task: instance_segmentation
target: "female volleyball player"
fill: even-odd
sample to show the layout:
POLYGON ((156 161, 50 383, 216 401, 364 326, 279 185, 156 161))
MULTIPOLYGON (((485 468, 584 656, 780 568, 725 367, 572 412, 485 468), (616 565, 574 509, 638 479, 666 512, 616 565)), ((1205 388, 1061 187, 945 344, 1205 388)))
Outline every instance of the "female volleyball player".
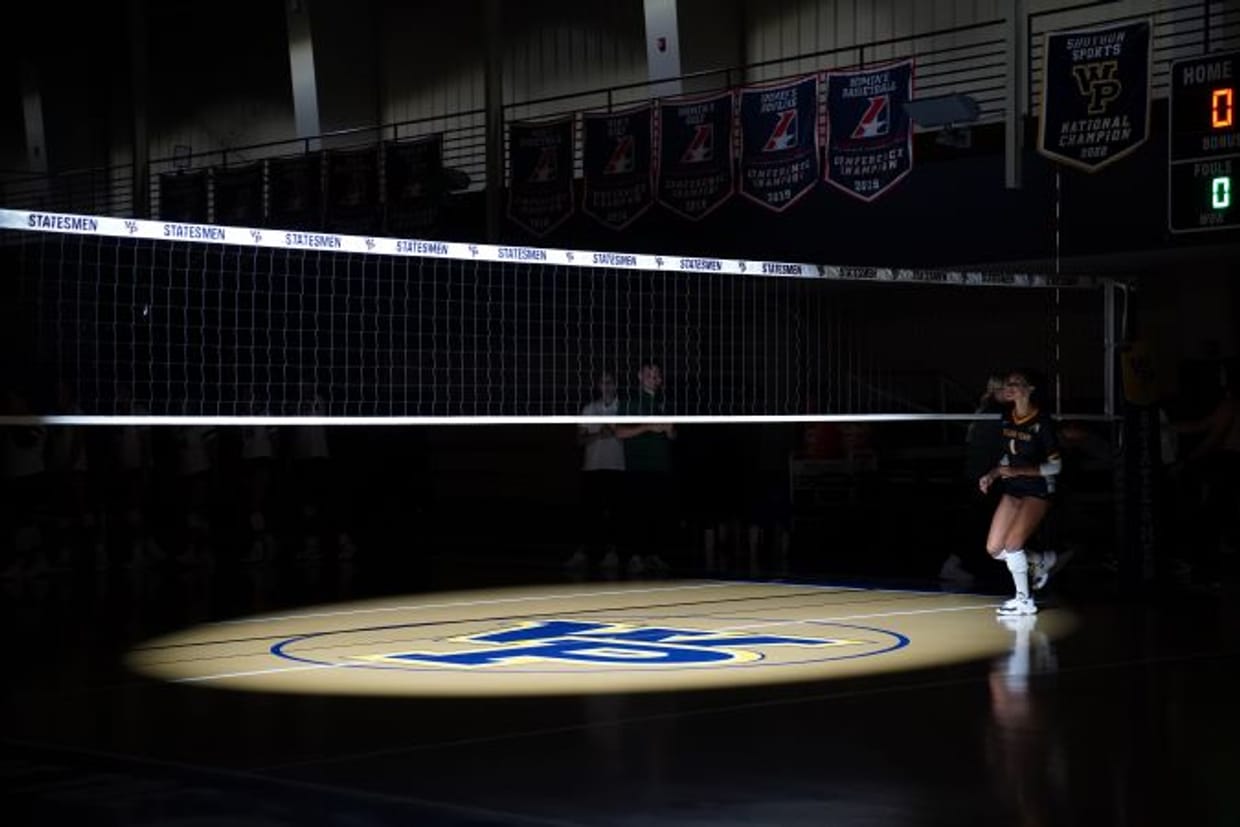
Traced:
POLYGON ((998 609, 1000 615, 1032 615, 1038 611, 1030 590, 1030 573, 1034 590, 1044 586, 1056 561, 1054 552, 1025 552, 1025 546, 1050 509, 1057 476, 1062 466, 1054 422, 1035 402, 1037 388, 1029 371, 1016 371, 1009 374, 1005 383, 1005 398, 1010 407, 1001 415, 1003 452, 997 465, 979 479, 979 488, 986 494, 995 486, 1000 496, 993 516, 987 541, 987 550, 994 559, 1005 561, 1014 581, 1015 595, 998 609))

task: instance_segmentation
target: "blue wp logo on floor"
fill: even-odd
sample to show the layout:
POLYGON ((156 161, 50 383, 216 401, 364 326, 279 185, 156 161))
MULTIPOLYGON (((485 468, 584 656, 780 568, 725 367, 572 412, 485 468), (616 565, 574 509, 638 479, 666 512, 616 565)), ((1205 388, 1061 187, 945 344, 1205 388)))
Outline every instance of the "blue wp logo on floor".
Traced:
MULTIPOLYGON (((524 622, 496 630, 444 639, 441 645, 380 654, 354 655, 354 660, 403 666, 460 669, 508 669, 532 666, 686 668, 765 663, 769 665, 871 655, 899 648, 907 642, 901 635, 884 630, 836 625, 843 635, 832 637, 770 634, 758 629, 733 629, 709 630, 671 626, 556 619, 524 622)), ((754 626, 785 626, 790 624, 767 621, 754 626)))

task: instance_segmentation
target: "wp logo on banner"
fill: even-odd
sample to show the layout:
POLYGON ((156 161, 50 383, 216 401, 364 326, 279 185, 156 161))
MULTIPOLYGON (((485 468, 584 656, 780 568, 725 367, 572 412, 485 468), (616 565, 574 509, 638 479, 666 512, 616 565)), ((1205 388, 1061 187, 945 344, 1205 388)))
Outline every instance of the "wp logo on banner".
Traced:
POLYGON ((827 73, 827 160, 825 180, 850 195, 868 202, 885 193, 911 171, 913 160, 913 142, 912 125, 904 104, 911 99, 913 88, 913 61, 907 60, 877 68, 853 71, 832 71, 827 73))
POLYGON ((651 106, 618 113, 583 113, 584 153, 584 190, 582 211, 612 229, 623 229, 653 204, 652 124, 653 118, 651 106))
POLYGON ((508 217, 519 226, 535 235, 542 236, 556 228, 571 216, 574 208, 573 187, 573 117, 548 122, 511 124, 509 136, 509 159, 511 174, 509 190, 508 217))
POLYGON ((665 100, 659 105, 659 164, 657 196, 659 202, 681 216, 694 220, 700 219, 724 203, 734 192, 732 127, 733 117, 733 96, 731 91, 707 97, 665 100))
POLYGON ((1092 172, 1129 154, 1148 139, 1149 131, 1151 38, 1149 23, 1144 21, 1125 25, 1068 32, 1047 33, 1044 49, 1042 99, 1038 148, 1041 153, 1057 161, 1092 172))
POLYGON ((745 88, 740 91, 741 151, 741 194, 772 210, 782 211, 812 189, 819 177, 818 145, 818 77, 812 76, 798 81, 745 88))

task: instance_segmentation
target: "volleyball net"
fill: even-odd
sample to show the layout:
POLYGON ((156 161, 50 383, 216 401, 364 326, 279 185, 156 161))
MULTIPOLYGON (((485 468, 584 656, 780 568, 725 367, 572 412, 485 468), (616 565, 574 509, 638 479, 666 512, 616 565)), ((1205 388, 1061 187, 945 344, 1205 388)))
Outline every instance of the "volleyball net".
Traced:
POLYGON ((4 383, 9 398, 2 422, 224 424, 250 421, 336 424, 576 422, 600 375, 610 374, 624 393, 635 391, 640 365, 656 361, 664 376, 662 420, 691 421, 970 418, 988 374, 1019 364, 1053 377, 1057 410, 1081 418, 1108 414, 1110 314, 1106 281, 1093 278, 955 270, 924 270, 490 245, 0 210, 0 295, 4 383))

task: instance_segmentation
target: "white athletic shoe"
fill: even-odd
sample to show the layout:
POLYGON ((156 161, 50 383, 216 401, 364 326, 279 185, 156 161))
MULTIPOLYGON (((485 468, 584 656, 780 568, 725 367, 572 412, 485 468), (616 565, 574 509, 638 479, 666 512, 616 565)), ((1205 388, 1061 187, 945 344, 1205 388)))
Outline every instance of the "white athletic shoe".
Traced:
POLYGON ((588 566, 588 558, 583 550, 577 549, 563 565, 566 570, 572 572, 577 572, 584 571, 588 566))
POLYGON ((640 555, 634 554, 630 559, 627 568, 627 574, 632 577, 642 576, 645 573, 646 567, 640 555))
POLYGON ((1031 598, 1018 595, 1002 604, 997 610, 997 614, 1001 616, 1015 616, 1032 615, 1036 614, 1038 610, 1036 605, 1031 598))
POLYGON ((1044 588, 1053 573, 1059 558, 1058 554, 1054 551, 1043 551, 1030 567, 1030 586, 1035 591, 1039 591, 1044 588))

